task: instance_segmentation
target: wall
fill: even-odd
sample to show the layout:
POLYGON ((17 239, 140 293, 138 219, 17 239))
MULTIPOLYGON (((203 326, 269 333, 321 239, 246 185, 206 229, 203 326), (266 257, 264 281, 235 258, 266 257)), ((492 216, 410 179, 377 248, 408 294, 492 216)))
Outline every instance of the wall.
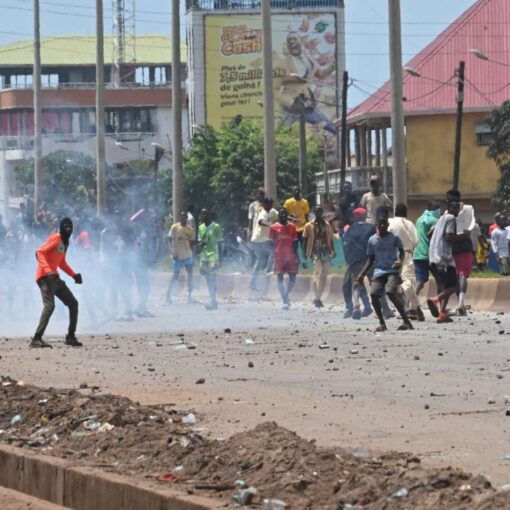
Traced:
MULTIPOLYGON (((455 114, 445 115, 410 116, 406 118, 406 147, 408 167, 408 183, 410 196, 418 199, 420 195, 443 195, 446 190, 452 187, 452 183, 455 131, 455 114)), ((477 146, 475 131, 475 125, 484 121, 486 113, 467 113, 464 117, 463 128, 460 176, 459 188, 463 195, 488 200, 495 189, 499 176, 499 172, 495 164, 486 157, 487 146, 477 146)))

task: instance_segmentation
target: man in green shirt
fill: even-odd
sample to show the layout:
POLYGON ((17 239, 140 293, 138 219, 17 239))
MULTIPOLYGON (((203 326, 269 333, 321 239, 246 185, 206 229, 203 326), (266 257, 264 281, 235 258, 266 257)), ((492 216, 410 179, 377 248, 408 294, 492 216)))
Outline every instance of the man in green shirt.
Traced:
POLYGON ((209 310, 217 309, 218 305, 216 297, 217 284, 216 279, 217 272, 222 263, 223 243, 223 236, 221 226, 212 220, 210 212, 204 208, 201 212, 201 223, 198 230, 198 245, 201 249, 200 258, 200 272, 205 277, 211 302, 205 306, 209 310))
POLYGON ((417 283, 416 290, 417 297, 429 278, 430 265, 429 260, 429 254, 430 242, 434 228, 441 214, 440 205, 438 201, 430 201, 425 211, 418 219, 415 225, 418 233, 418 243, 413 253, 413 260, 415 268, 416 279, 417 283))

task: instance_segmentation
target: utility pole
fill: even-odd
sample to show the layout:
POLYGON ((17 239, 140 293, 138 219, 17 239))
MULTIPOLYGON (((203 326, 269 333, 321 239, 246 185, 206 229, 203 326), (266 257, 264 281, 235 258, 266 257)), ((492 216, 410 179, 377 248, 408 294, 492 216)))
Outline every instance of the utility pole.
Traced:
POLYGON ((264 118, 264 182, 267 193, 276 200, 277 187, 276 182, 276 166, 275 143, 274 109, 273 71, 272 58, 272 38, 271 15, 271 0, 262 0, 261 4, 262 24, 263 77, 263 96, 264 118))
POLYGON ((347 105, 348 83, 348 71, 344 70, 343 72, 342 91, 342 102, 341 125, 340 150, 340 199, 342 198, 346 177, 347 153, 347 146, 348 142, 347 137, 347 105))
POLYGON ((96 113, 96 173, 97 195, 97 215, 100 217, 106 213, 106 172, 105 149, 105 132, 104 109, 104 92, 105 88, 104 71, 104 32, 103 9, 103 0, 96 0, 96 113))
POLYGON ((324 184, 325 190, 324 203, 327 203, 329 200, 329 178, 327 158, 327 147, 328 139, 326 133, 324 133, 323 136, 323 151, 324 151, 323 155, 324 159, 323 163, 324 165, 324 184))
POLYGON ((455 143, 454 158, 453 181, 453 189, 458 190, 459 186, 460 166, 461 153, 462 131, 463 112, 464 94, 465 61, 461 61, 457 73, 458 78, 457 87, 457 109, 456 122, 455 143))
POLYGON ((391 84, 392 111, 391 116, 392 138, 392 151, 393 161, 392 165, 393 185, 393 196, 394 204, 401 203, 407 204, 407 180, 406 165, 403 97, 402 45, 401 34, 401 19, 400 0, 388 0, 389 4, 389 25, 391 84))
POLYGON ((304 113, 305 101, 305 97, 303 93, 298 96, 299 112, 299 180, 298 178, 300 188, 303 196, 307 195, 306 185, 307 177, 307 156, 306 133, 306 126, 304 113))
POLYGON ((41 65, 40 22, 40 11, 39 0, 34 0, 34 62, 33 75, 34 103, 34 213, 36 219, 43 200, 43 184, 42 147, 42 117, 41 94, 41 65))
POLYGON ((173 208, 173 220, 177 222, 183 206, 182 171, 182 104, 181 81, 180 29, 180 4, 179 0, 172 0, 172 114, 173 122, 172 145, 172 186, 173 208))

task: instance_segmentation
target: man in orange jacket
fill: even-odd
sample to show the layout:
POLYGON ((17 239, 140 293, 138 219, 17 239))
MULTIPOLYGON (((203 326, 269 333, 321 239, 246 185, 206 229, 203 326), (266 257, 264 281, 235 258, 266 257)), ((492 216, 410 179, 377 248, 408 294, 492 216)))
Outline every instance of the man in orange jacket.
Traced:
POLYGON ((64 281, 59 278, 58 267, 74 279, 76 284, 82 284, 81 274, 75 272, 66 262, 65 257, 73 230, 72 221, 68 218, 64 218, 60 224, 59 232, 49 236, 45 243, 36 250, 36 256, 38 263, 35 280, 40 289, 44 306, 36 332, 30 343, 30 347, 38 348, 51 347, 51 345, 45 342, 42 338, 55 307, 55 295, 69 308, 69 330, 64 344, 76 347, 82 346, 75 336, 78 316, 78 302, 64 281))

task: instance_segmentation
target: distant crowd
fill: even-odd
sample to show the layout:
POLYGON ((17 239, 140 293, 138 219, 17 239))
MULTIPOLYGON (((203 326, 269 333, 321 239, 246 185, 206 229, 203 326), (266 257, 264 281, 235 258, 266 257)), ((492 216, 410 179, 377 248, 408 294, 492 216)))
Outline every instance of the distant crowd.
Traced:
POLYGON ((247 235, 245 239, 233 229, 225 235, 211 210, 202 209, 196 217, 192 207, 182 211, 177 221, 166 228, 147 203, 136 214, 128 215, 116 210, 106 219, 93 218, 76 211, 71 218, 60 219, 49 211, 40 211, 35 221, 22 204, 7 229, 0 215, 0 286, 4 292, 3 303, 10 318, 26 319, 27 310, 34 310, 34 268, 37 264, 35 279, 43 300, 43 312, 31 343, 32 347, 47 346, 42 337, 55 307, 55 296, 69 308, 70 322, 66 343, 81 346, 75 336, 79 303, 59 275, 59 268, 84 287, 79 298, 85 305, 91 329, 112 320, 130 321, 136 317, 151 318, 154 314, 149 310, 150 272, 162 254, 170 255, 173 273, 163 300, 171 306, 181 271, 186 273, 188 303, 193 303, 194 269, 197 265, 207 285, 209 299, 205 305, 208 310, 218 309, 217 275, 224 262, 238 260, 251 270, 249 286, 255 298, 260 291, 260 273, 275 275, 284 310, 290 309, 292 292, 300 268, 312 267, 313 306, 321 309, 328 275, 340 241, 347 266, 344 278, 343 291, 346 309, 343 317, 358 320, 375 313, 379 322, 378 331, 386 330, 386 318, 394 316, 390 302, 402 318, 401 330, 413 329, 412 320, 425 321, 420 294, 431 275, 436 283, 437 295, 427 300, 427 306, 439 324, 453 321, 447 307, 451 294, 458 295, 457 315, 466 315, 468 280, 473 269, 483 270, 489 265, 498 269, 502 275, 510 275, 509 251, 510 229, 506 212, 496 214, 494 223, 486 229, 476 220, 474 208, 465 203, 457 189, 446 192, 444 211, 439 202, 430 202, 415 224, 408 219, 406 205, 396 204, 382 191, 379 177, 375 175, 370 178, 370 191, 360 197, 346 184, 338 207, 328 205, 311 208, 297 187, 277 210, 272 199, 263 189, 257 190, 255 198, 249 205, 247 235), (81 271, 77 274, 65 260, 69 245, 73 247, 71 263, 81 271))

